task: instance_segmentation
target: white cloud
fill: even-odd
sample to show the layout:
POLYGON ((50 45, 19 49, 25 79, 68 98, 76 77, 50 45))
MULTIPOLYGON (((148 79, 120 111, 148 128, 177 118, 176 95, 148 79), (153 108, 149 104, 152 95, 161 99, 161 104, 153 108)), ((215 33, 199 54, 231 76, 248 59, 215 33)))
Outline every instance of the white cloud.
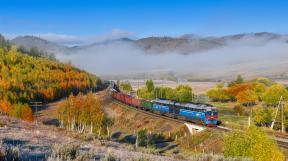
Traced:
POLYGON ((98 42, 100 42, 108 40, 112 40, 124 38, 134 38, 135 36, 135 34, 131 32, 126 31, 118 29, 114 29, 110 32, 102 35, 95 36, 91 36, 83 38, 89 43, 98 42))
POLYGON ((42 34, 37 34, 33 36, 37 36, 46 40, 58 43, 65 44, 74 43, 79 41, 79 37, 72 35, 59 34, 51 33, 46 33, 42 34))
POLYGON ((10 40, 18 36, 19 36, 21 35, 13 34, 3 34, 3 35, 5 38, 6 39, 10 40))

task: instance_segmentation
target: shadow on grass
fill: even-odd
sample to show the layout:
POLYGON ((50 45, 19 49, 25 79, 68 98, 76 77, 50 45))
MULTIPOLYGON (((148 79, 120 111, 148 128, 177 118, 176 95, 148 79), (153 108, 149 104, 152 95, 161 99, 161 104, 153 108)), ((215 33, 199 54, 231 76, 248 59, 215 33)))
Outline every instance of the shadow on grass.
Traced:
POLYGON ((21 157, 21 160, 26 161, 46 161, 47 159, 47 157, 45 153, 29 153, 31 154, 27 154, 21 157))
POLYGON ((41 122, 45 125, 52 125, 59 126, 60 124, 58 119, 48 119, 41 122))
POLYGON ((120 137, 122 134, 122 132, 116 132, 112 134, 111 139, 115 141, 117 141, 120 137))
POLYGON ((132 135, 127 135, 122 138, 119 139, 121 140, 117 140, 122 143, 135 144, 136 142, 136 136, 132 135))
MULTIPOLYGON (((173 142, 173 141, 165 139, 165 138, 159 135, 152 135, 150 139, 150 145, 147 145, 147 147, 151 146, 157 150, 159 150, 159 153, 164 153, 164 152, 175 148, 179 146, 178 145, 174 143, 173 142)), ((137 137, 135 135, 131 135, 131 134, 126 135, 121 132, 114 132, 111 137, 113 141, 115 141, 121 143, 129 144, 134 145, 136 142, 137 137)))
POLYGON ((29 141, 27 141, 20 140, 18 139, 4 138, 2 141, 2 143, 7 145, 10 146, 20 146, 25 144, 29 141))

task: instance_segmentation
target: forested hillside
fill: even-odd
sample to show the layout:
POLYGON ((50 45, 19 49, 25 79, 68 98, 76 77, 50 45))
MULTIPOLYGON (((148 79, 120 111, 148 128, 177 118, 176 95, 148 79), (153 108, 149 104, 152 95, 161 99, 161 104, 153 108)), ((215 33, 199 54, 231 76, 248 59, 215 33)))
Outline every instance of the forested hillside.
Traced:
POLYGON ((29 106, 30 102, 35 101, 48 102, 67 96, 72 93, 85 92, 101 87, 101 80, 95 76, 84 71, 78 69, 68 64, 64 64, 50 58, 38 56, 32 56, 27 53, 23 53, 15 46, 11 46, 4 38, 0 39, 0 113, 32 121, 33 119, 32 111, 29 106))

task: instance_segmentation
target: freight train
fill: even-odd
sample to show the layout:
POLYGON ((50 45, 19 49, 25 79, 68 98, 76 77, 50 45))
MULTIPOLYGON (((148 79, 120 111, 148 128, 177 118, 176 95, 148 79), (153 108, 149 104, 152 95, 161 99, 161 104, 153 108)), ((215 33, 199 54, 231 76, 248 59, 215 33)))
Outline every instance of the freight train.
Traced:
POLYGON ((150 101, 133 97, 127 94, 121 92, 116 85, 113 85, 111 89, 112 93, 112 98, 113 98, 129 106, 132 106, 139 109, 149 111, 170 117, 184 120, 200 124, 207 126, 217 126, 218 122, 218 112, 216 108, 214 106, 207 104, 192 103, 190 102, 186 103, 176 102, 177 101, 158 99, 150 101))

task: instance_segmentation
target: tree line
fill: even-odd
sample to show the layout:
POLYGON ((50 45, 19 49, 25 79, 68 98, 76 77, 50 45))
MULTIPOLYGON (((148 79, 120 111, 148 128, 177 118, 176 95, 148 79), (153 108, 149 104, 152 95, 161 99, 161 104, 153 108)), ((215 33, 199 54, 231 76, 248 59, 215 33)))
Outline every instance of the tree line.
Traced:
MULTIPOLYGON (((49 53, 45 51, 43 51, 39 49, 36 47, 27 48, 23 46, 18 46, 17 49, 18 52, 20 53, 29 55, 35 57, 42 57, 54 60, 56 60, 54 53, 49 53)), ((3 35, 0 34, 0 48, 1 48, 7 51, 8 50, 10 50, 13 45, 7 40, 5 39, 3 35)))
POLYGON ((147 80, 146 82, 146 86, 137 90, 137 93, 138 97, 149 100, 156 99, 156 98, 172 100, 182 102, 191 102, 193 97, 193 94, 192 89, 190 86, 186 85, 178 85, 175 89, 168 87, 156 87, 154 86, 154 82, 151 80, 147 80))
POLYGON ((54 60, 44 57, 37 57, 22 53, 16 46, 12 46, 0 36, 0 113, 13 116, 27 120, 33 120, 32 111, 28 104, 32 101, 50 102, 60 98, 68 96, 72 93, 76 94, 80 92, 86 93, 89 91, 94 91, 103 86, 102 81, 96 76, 76 68, 69 64, 64 64, 54 60))
MULTIPOLYGON (((246 81, 239 75, 235 80, 231 82, 226 86, 222 83, 217 84, 215 87, 207 91, 207 94, 212 102, 237 102, 234 108, 235 112, 239 115, 243 115, 245 110, 248 106, 251 110, 251 114, 256 125, 261 126, 270 126, 272 122, 276 109, 279 103, 281 96, 286 103, 288 96, 288 91, 284 85, 275 82, 267 78, 259 78, 247 81, 246 81)), ((284 106, 284 112, 285 126, 288 127, 288 107, 284 106)), ((278 115, 281 113, 279 111, 278 115)))
POLYGON ((96 134, 99 136, 101 136, 105 134, 109 134, 109 126, 111 126, 112 122, 111 120, 106 117, 101 106, 101 103, 99 99, 94 97, 92 93, 90 92, 85 96, 81 93, 76 96, 70 95, 64 102, 59 105, 58 112, 58 116, 60 123, 60 127, 64 127, 72 131, 76 131, 80 133, 87 133, 96 134))
MULTIPOLYGON (((182 102, 188 102, 203 103, 207 103, 208 101, 208 97, 204 95, 198 95, 194 94, 192 88, 188 85, 179 84, 175 89, 168 87, 163 87, 155 86, 153 81, 151 80, 147 80, 144 87, 141 88, 136 91, 138 97, 144 99, 148 100, 159 99, 164 99, 177 101, 182 102)), ((117 83, 118 86, 122 92, 130 94, 130 93, 133 89, 129 81, 123 82, 122 82, 118 80, 117 83)))
POLYGON ((238 76, 236 80, 229 83, 228 86, 224 86, 224 83, 220 83, 218 84, 213 88, 208 91, 207 90, 207 95, 212 100, 210 101, 221 102, 236 102, 241 105, 247 106, 251 106, 255 105, 259 103, 263 103, 268 106, 277 106, 279 100, 281 96, 286 99, 288 98, 288 92, 284 85, 280 84, 268 79, 269 78, 259 78, 252 80, 248 81, 244 81, 242 77, 238 76))

